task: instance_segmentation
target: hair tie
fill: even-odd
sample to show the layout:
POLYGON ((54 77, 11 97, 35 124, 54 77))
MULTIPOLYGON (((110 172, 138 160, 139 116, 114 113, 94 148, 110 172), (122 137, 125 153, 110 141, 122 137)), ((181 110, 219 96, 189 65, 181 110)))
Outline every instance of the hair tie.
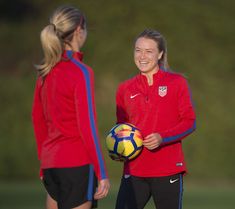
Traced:
POLYGON ((79 25, 80 27, 84 27, 82 25, 84 19, 83 15, 81 15, 79 25))
POLYGON ((49 23, 49 25, 51 25, 54 27, 54 31, 56 31, 56 25, 53 23, 49 23))

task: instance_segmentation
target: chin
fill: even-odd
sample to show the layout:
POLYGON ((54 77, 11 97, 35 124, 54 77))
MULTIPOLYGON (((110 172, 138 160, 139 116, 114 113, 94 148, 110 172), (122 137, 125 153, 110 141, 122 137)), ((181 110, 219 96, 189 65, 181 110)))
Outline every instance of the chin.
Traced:
POLYGON ((139 69, 141 73, 148 73, 150 71, 147 69, 139 69))

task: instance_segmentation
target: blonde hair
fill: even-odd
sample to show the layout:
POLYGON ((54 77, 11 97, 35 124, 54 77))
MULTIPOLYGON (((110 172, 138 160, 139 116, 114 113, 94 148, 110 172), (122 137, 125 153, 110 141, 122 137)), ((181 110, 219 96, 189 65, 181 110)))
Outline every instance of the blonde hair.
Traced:
POLYGON ((61 59, 62 54, 65 47, 65 44, 69 45, 73 37, 73 34, 77 27, 80 25, 83 30, 86 26, 85 17, 78 9, 71 6, 62 6, 57 8, 51 17, 50 22, 41 32, 40 38, 44 56, 42 64, 35 66, 38 71, 40 77, 45 77, 50 71, 61 59))
POLYGON ((163 68, 164 70, 169 71, 170 71, 170 68, 168 63, 167 54, 167 44, 165 39, 161 33, 155 30, 151 29, 145 29, 143 32, 138 35, 135 41, 136 43, 137 39, 138 39, 142 37, 154 40, 157 44, 159 52, 163 52, 161 59, 158 62, 159 66, 163 68))

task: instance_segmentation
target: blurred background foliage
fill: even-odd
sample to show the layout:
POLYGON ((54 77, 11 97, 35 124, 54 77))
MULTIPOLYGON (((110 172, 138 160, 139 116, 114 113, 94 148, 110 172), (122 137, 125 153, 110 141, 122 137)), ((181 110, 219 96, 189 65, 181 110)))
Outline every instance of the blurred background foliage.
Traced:
POLYGON ((104 144, 105 135, 115 122, 115 93, 118 83, 136 74, 137 70, 133 62, 133 45, 135 37, 146 28, 153 28, 159 30, 166 38, 168 42, 168 57, 171 68, 186 75, 192 90, 197 116, 197 129, 195 133, 187 138, 183 143, 189 171, 189 178, 193 180, 211 180, 219 179, 228 182, 234 181, 235 173, 234 161, 235 157, 234 146, 235 148, 234 132, 235 98, 234 71, 235 61, 234 56, 235 52, 234 1, 206 0, 157 1, 153 0, 138 1, 134 0, 75 0, 65 1, 59 0, 55 1, 39 0, 15 0, 14 3, 6 0, 0 0, 0 44, 1 48, 0 55, 0 105, 1 112, 0 129, 0 181, 36 179, 39 165, 36 155, 36 147, 31 122, 31 107, 36 75, 33 65, 40 62, 42 54, 39 38, 41 29, 49 23, 48 18, 52 11, 59 5, 68 3, 79 7, 86 15, 88 22, 88 39, 83 49, 85 56, 84 61, 94 69, 96 77, 96 98, 100 136, 107 163, 108 170, 111 178, 116 179, 121 175, 122 167, 120 163, 112 162, 107 156, 104 144))

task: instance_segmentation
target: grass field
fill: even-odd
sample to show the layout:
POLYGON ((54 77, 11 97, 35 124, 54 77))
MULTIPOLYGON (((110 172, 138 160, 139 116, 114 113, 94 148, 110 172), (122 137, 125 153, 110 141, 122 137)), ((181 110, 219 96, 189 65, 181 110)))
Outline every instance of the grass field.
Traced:
MULTIPOLYGON (((184 190, 184 209, 235 209, 235 190, 234 185, 223 185, 223 186, 203 184, 186 184, 184 190)), ((44 209, 44 204, 45 194, 43 188, 39 182, 23 183, 24 182, 16 183, 12 183, 0 182, 0 209, 44 209)), ((115 199, 118 187, 115 185, 113 185, 108 197, 101 201, 99 201, 99 209, 114 209, 115 199)), ((155 208, 152 202, 149 202, 145 209, 151 209, 155 208)))

